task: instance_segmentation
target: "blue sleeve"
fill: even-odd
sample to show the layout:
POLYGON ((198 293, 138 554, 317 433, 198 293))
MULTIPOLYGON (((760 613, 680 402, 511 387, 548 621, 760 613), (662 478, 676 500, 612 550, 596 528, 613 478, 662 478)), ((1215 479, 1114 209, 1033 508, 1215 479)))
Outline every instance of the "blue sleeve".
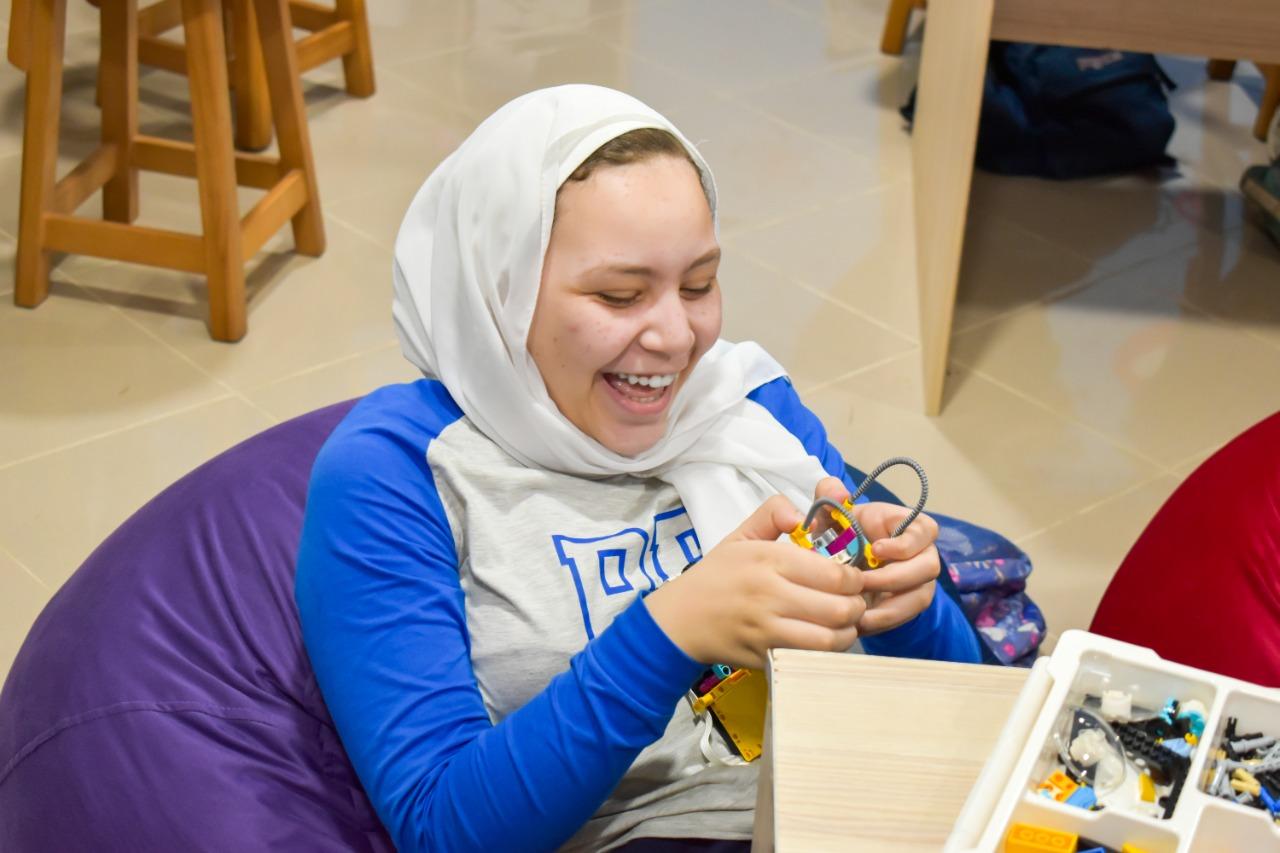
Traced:
MULTIPOLYGON (((638 600, 590 643, 534 699, 496 725, 490 721, 473 673, 454 540, 426 459, 427 442, 457 413, 447 395, 399 412, 366 398, 330 438, 313 468, 297 570, 296 593, 304 641, 326 703, 353 765, 380 817, 401 851, 539 850, 559 847, 597 810, 642 749, 661 737, 676 705, 702 668, 671 642, 638 600)), ((415 394, 444 395, 428 382, 415 394)))
MULTIPOLYGON (((929 607, 912 620, 892 630, 861 639, 863 649, 870 654, 972 663, 981 662, 981 652, 975 633, 954 601, 935 586, 935 594, 929 607)), ((841 453, 829 442, 825 428, 818 417, 804 405, 788 379, 783 377, 756 388, 748 397, 767 410, 800 441, 807 451, 818 459, 828 474, 842 479, 851 492, 859 485, 851 481, 841 453)))

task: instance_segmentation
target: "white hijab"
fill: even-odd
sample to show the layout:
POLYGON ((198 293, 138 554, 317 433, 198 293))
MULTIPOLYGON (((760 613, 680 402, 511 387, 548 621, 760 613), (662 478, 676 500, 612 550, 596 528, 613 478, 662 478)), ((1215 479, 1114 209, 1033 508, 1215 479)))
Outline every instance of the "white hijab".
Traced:
POLYGON ((660 478, 676 487, 704 549, 713 548, 769 496, 782 492, 801 510, 807 507, 823 471, 819 462, 771 415, 745 395, 786 372, 755 343, 717 342, 699 362, 672 403, 666 434, 654 447, 632 458, 611 451, 575 427, 553 403, 526 345, 552 225, 557 189, 589 155, 609 140, 636 128, 661 128, 677 136, 697 164, 715 216, 716 194, 711 172, 693 145, 665 118, 629 95, 593 85, 566 85, 532 92, 511 101, 488 118, 432 173, 415 196, 401 226, 395 246, 393 317, 405 356, 427 376, 440 380, 472 424, 524 465, 591 478, 623 474, 660 478))

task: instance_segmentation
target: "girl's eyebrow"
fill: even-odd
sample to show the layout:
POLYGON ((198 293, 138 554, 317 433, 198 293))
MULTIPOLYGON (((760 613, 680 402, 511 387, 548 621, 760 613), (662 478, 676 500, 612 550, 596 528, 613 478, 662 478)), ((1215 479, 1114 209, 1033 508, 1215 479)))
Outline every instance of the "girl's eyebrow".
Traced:
MULTIPOLYGON (((655 276, 655 271, 650 267, 639 265, 617 264, 602 264, 587 270, 584 275, 589 277, 604 274, 613 274, 630 275, 648 278, 655 276)), ((721 256, 721 249, 717 246, 710 250, 687 266, 686 272, 719 260, 721 256)))

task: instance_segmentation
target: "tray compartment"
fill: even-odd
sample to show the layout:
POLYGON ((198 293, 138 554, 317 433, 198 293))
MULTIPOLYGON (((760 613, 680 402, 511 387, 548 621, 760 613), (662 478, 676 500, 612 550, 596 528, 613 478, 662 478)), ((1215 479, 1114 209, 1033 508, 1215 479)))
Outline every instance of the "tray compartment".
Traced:
POLYGON ((1025 781, 1026 791, 1053 799, 1087 805, 1092 798, 1102 810, 1114 810, 1159 820, 1172 817, 1184 789, 1190 785, 1190 773, 1219 690, 1211 681, 1159 668, 1159 664, 1129 659, 1103 651, 1087 650, 1080 655, 1079 664, 1029 778, 1025 781), (1191 730, 1199 735, 1185 738, 1191 730))

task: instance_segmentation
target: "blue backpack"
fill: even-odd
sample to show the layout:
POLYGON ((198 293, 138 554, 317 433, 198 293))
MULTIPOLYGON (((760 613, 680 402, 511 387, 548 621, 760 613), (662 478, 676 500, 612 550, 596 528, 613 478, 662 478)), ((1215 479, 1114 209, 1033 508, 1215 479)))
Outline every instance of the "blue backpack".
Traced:
MULTIPOLYGON (((1064 179, 1092 176, 1173 164, 1164 151, 1175 127, 1165 91, 1174 86, 1151 54, 992 41, 984 89, 975 165, 990 172, 1064 179)), ((913 120, 915 92, 901 112, 908 121, 913 120)))

